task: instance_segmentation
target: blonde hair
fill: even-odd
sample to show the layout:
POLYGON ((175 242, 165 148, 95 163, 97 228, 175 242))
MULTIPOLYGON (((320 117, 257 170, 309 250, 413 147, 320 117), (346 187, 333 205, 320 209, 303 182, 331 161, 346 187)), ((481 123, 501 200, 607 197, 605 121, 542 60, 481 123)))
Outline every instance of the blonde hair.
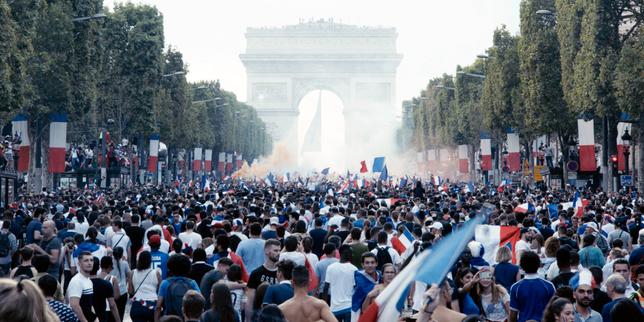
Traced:
POLYGON ((0 321, 25 322, 56 322, 60 321, 58 317, 50 308, 38 286, 32 280, 14 280, 2 278, 0 281, 0 321))
POLYGON ((510 262, 512 259, 512 252, 510 248, 506 246, 502 246, 498 248, 495 260, 498 263, 506 262, 510 262))

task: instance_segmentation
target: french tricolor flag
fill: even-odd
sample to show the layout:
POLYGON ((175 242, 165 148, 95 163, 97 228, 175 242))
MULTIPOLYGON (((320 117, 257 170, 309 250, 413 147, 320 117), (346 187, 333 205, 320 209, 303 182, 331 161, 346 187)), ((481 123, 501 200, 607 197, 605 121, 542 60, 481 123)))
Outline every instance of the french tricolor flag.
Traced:
POLYGON ((578 127, 579 147, 579 171, 596 171, 597 166, 595 156, 594 127, 592 119, 588 121, 582 119, 578 119, 577 122, 578 127))
POLYGON ((199 172, 200 170, 201 172, 202 164, 202 148, 198 147, 196 148, 194 148, 193 157, 193 171, 199 172))
POLYGON ((156 173, 157 171, 158 166, 158 162, 159 142, 160 138, 159 134, 152 134, 150 137, 149 147, 148 168, 147 170, 152 173, 156 173))
POLYGON ((575 216, 580 217, 582 217, 584 208, 589 205, 589 200, 582 198, 579 192, 580 191, 577 191, 574 198, 572 202, 569 202, 561 203, 563 210, 566 210, 573 207, 575 216))
POLYGON ((529 203, 522 203, 524 204, 520 204, 514 208, 514 212, 521 213, 535 212, 535 208, 533 204, 529 203))
POLYGON ((235 165, 236 169, 241 169, 243 162, 242 154, 240 153, 235 155, 235 165))
POLYGON ((30 144, 28 128, 28 120, 26 116, 19 114, 12 121, 12 132, 15 137, 16 133, 21 139, 19 146, 18 153, 18 162, 16 166, 16 172, 29 172, 30 156, 30 144))
POLYGON ((478 225, 475 230, 474 239, 478 242, 482 244, 484 250, 483 257, 484 260, 491 264, 496 263, 495 257, 499 247, 507 245, 511 248, 513 255, 512 262, 517 264, 518 260, 516 257, 515 248, 516 243, 520 238, 520 230, 518 227, 510 226, 486 225, 478 225))
POLYGON ((224 152, 220 152, 218 156, 218 172, 222 175, 224 174, 225 170, 226 153, 224 152))
POLYGON ((488 134, 484 133, 481 133, 481 141, 480 145, 481 153, 481 171, 488 171, 492 170, 492 166, 491 145, 491 140, 488 134))
POLYGON ((233 161, 234 155, 231 153, 227 154, 226 155, 226 170, 225 168, 226 173, 232 173, 233 167, 233 161))
POLYGON ((213 171, 212 170, 212 156, 213 152, 212 149, 205 149, 204 153, 205 157, 204 164, 204 171, 209 172, 213 171))
POLYGON ((402 255, 406 251, 413 248, 413 244, 416 240, 414 237, 404 225, 402 235, 393 237, 391 240, 392 247, 402 255))
POLYGON ((378 204, 378 205, 382 205, 383 201, 387 206, 387 207, 391 207, 393 204, 394 206, 397 201, 402 200, 399 198, 378 198, 376 200, 378 204))
POLYGON ((508 154, 507 158, 508 162, 508 166, 511 172, 516 172, 521 170, 520 149, 520 144, 519 135, 510 129, 507 135, 507 148, 508 154))
POLYGON ((463 174, 465 174, 469 172, 468 153, 468 145, 460 145, 458 146, 459 166, 459 172, 463 174))
POLYGON ((50 125, 48 159, 48 167, 49 173, 63 173, 65 170, 66 138, 67 128, 67 118, 65 114, 52 114, 50 117, 50 125))
POLYGON ((378 296, 359 318, 359 322, 373 322, 380 321, 385 322, 398 321, 409 291, 409 285, 415 281, 420 281, 429 285, 441 283, 461 254, 463 250, 474 235, 475 227, 483 221, 483 216, 478 216, 463 225, 460 229, 441 240, 430 250, 423 251, 415 257, 411 261, 378 296))

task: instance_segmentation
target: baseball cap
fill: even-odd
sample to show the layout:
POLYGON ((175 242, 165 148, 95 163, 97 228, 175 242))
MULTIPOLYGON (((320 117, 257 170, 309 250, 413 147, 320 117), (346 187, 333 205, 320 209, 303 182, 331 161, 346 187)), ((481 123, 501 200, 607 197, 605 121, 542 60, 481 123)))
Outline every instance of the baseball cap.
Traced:
POLYGON ((156 246, 160 246, 161 240, 159 235, 154 235, 152 236, 151 236, 148 242, 149 245, 153 247, 156 246))
POLYGON ((443 229, 443 227, 442 223, 438 222, 434 222, 430 227, 431 228, 441 230, 443 229))
POLYGON ((586 223, 586 228, 591 228, 595 230, 593 231, 598 231, 598 227, 596 223, 594 222, 590 222, 586 223))
POLYGON ((279 218, 277 217, 271 217, 269 223, 271 225, 278 225, 279 223, 279 218))

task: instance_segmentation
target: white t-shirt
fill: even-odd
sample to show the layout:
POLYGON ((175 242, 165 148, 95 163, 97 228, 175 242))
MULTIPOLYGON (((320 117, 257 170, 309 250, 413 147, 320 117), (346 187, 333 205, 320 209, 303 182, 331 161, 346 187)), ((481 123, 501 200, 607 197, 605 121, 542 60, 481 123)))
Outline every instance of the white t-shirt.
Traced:
POLYGON ((517 241, 515 246, 516 252, 516 258, 520 258, 522 252, 531 250, 530 245, 531 244, 527 242, 522 239, 518 240, 520 241, 517 241))
POLYGON ((198 248, 200 245, 202 241, 202 236, 199 234, 193 231, 194 232, 183 232, 179 234, 179 238, 184 244, 188 244, 193 250, 198 248))
POLYGON ((152 301, 156 301, 158 297, 157 294, 158 281, 156 273, 157 270, 150 268, 142 271, 136 270, 132 270, 132 281, 133 289, 137 291, 134 295, 133 299, 138 300, 152 301))
POLYGON ((109 244, 113 250, 117 247, 122 247, 124 251, 124 256, 127 256, 127 250, 130 245, 130 238, 123 231, 119 231, 121 232, 111 234, 111 237, 109 241, 109 244))
POLYGON ((93 295, 93 285, 90 278, 85 276, 79 272, 78 274, 74 275, 70 281, 67 291, 67 297, 68 301, 72 298, 80 298, 84 295, 93 295))
POLYGON ((352 297, 354 285, 354 272, 358 270, 351 262, 343 263, 337 262, 330 265, 327 269, 324 282, 329 283, 329 293, 331 297, 331 303, 330 308, 332 312, 336 312, 347 309, 350 309, 352 304, 352 297))
POLYGON ((319 259, 317 255, 313 253, 308 253, 307 255, 306 253, 306 258, 307 258, 311 266, 311 267, 315 267, 319 261, 319 259))

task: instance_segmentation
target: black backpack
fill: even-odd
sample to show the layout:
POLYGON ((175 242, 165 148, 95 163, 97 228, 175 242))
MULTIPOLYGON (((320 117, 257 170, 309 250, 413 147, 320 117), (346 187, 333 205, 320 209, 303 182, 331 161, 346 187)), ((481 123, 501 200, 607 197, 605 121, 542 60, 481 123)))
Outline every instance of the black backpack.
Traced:
POLYGON ((5 257, 9 255, 11 250, 11 243, 9 237, 10 232, 5 234, 4 233, 0 233, 0 257, 5 257))
POLYGON ((377 255, 376 253, 377 261, 377 269, 381 271, 382 271, 382 267, 386 264, 391 263, 393 263, 392 258, 389 252, 389 247, 387 246, 383 247, 377 246, 377 255))
POLYGON ((172 315, 183 316, 182 309, 182 305, 183 297, 187 291, 193 288, 191 288, 189 279, 182 277, 174 279, 167 289, 167 298, 164 298, 164 304, 165 310, 164 315, 172 315))

